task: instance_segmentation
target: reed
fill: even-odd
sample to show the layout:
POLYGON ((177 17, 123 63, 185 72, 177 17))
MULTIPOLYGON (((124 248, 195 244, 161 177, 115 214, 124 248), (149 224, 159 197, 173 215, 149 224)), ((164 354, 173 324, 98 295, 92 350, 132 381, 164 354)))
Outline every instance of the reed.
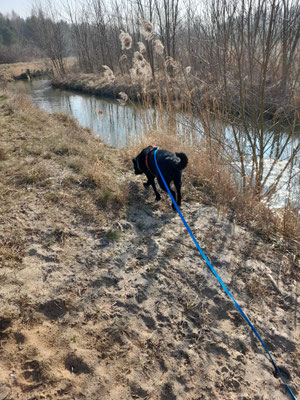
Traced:
MULTIPOLYGON (((296 130, 297 122, 296 117, 286 125, 288 132, 285 137, 276 135, 275 128, 281 126, 282 120, 257 125, 253 118, 235 114, 231 108, 214 96, 213 90, 194 76, 190 67, 184 68, 176 61, 170 57, 164 58, 162 51, 155 50, 157 43, 154 34, 149 32, 146 45, 152 46, 153 53, 160 57, 160 63, 156 62, 155 79, 150 79, 150 74, 140 69, 138 80, 142 85, 140 95, 140 112, 143 116, 146 133, 134 143, 128 153, 132 155, 151 143, 175 151, 182 149, 188 153, 190 162, 187 170, 190 193, 194 193, 194 199, 198 198, 231 212, 238 221, 267 236, 278 235, 298 241, 300 237, 299 211, 300 204, 288 204, 279 212, 273 210, 267 205, 276 193, 284 171, 280 171, 271 185, 267 186, 268 178, 276 172, 276 166, 281 163, 281 157, 296 130), (267 166, 265 159, 269 151, 273 152, 273 162, 267 166)), ((300 147, 299 143, 290 149, 284 169, 288 168, 296 162, 300 147)), ((132 61, 134 69, 138 63, 146 63, 145 54, 135 52, 132 61)))

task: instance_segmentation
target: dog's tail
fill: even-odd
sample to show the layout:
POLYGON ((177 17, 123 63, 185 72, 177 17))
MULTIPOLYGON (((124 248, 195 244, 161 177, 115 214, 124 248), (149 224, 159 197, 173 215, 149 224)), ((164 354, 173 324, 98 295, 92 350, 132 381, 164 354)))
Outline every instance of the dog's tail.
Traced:
POLYGON ((181 161, 177 164, 177 168, 180 170, 184 169, 187 165, 188 163, 188 159, 185 153, 175 153, 178 158, 180 158, 181 161))

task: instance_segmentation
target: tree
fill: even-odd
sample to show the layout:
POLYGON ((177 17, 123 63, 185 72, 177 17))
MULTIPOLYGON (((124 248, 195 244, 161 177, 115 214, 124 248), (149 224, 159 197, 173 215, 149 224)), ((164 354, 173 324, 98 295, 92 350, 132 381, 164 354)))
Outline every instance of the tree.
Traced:
POLYGON ((34 20, 35 24, 35 30, 36 30, 39 43, 46 55, 51 61, 56 71, 61 75, 65 75, 65 49, 64 34, 63 30, 64 22, 62 21, 57 21, 56 18, 57 13, 52 4, 49 2, 43 9, 40 5, 35 11, 35 16, 34 20))

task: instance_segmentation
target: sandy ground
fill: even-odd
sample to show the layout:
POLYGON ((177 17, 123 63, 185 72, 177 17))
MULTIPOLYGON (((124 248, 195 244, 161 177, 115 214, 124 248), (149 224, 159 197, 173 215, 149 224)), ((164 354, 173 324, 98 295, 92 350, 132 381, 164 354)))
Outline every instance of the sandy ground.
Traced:
MULTIPOLYGON (((42 198, 34 197, 11 213, 12 224, 21 224, 26 231, 27 239, 18 268, 1 268, 6 281, 1 285, 1 312, 6 311, 0 322, 1 334, 0 399, 7 399, 190 399, 279 399, 288 398, 280 380, 274 377, 272 367, 247 326, 197 253, 178 216, 168 210, 169 204, 153 204, 132 176, 131 187, 133 198, 125 216, 105 226, 78 223, 65 207, 51 210, 45 209, 42 198), (111 240, 105 233, 113 229, 120 232, 118 239, 111 240), (56 221, 64 226, 60 232, 52 228, 56 221)), ((299 345, 300 341, 300 319, 298 307, 299 283, 293 276, 293 271, 285 269, 288 264, 285 256, 219 214, 214 208, 195 203, 183 205, 183 210, 194 232, 227 285, 259 331, 279 365, 285 366, 291 372, 293 388, 300 387, 299 345)))
MULTIPOLYGON (((8 193, 3 194, 5 214, 0 215, 1 262, 0 271, 0 400, 71 399, 105 400, 134 399, 173 400, 177 399, 194 400, 222 399, 235 400, 276 400, 290 398, 281 380, 275 377, 272 365, 249 328, 204 263, 179 218, 171 209, 167 197, 155 204, 153 192, 142 187, 143 178, 135 176, 127 166, 118 179, 129 183, 129 202, 116 214, 108 213, 101 222, 82 217, 67 202, 48 202, 43 188, 22 187, 10 202, 8 193)), ((182 210, 193 232, 219 274, 259 332, 277 363, 289 372, 285 374, 296 395, 300 387, 300 366, 299 261, 298 256, 280 248, 280 240, 267 243, 214 208, 197 201, 183 201, 182 210)), ((183 185, 183 197, 187 197, 183 185)))

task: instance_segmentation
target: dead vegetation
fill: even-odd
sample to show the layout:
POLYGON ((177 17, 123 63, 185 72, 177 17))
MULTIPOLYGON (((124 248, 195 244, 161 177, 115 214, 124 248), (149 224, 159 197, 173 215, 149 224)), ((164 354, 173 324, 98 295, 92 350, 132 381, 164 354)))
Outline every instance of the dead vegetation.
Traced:
MULTIPOLYGON (((51 116, 35 108, 22 96, 17 96, 12 99, 8 100, 9 105, 2 104, 2 112, 10 107, 11 111, 9 117, 1 115, 1 127, 3 133, 1 137, 2 185, 10 183, 10 197, 14 191, 34 191, 43 188, 46 198, 55 200, 61 191, 62 196, 68 197, 70 204, 77 203, 77 198, 86 195, 86 199, 97 208, 96 204, 99 204, 99 191, 107 207, 112 207, 112 204, 124 204, 126 200, 126 191, 111 179, 113 168, 118 168, 116 151, 106 152, 102 143, 98 142, 89 131, 82 128, 70 117, 62 113, 57 113, 51 116)), ((4 186, 1 195, 5 196, 4 186)))
MULTIPOLYGON (((24 62, 10 63, 0 64, 0 82, 2 86, 17 79, 27 79, 44 75, 51 75, 53 67, 49 59, 45 58, 46 59, 35 60, 24 62)), ((74 58, 70 57, 65 59, 65 63, 67 72, 74 64, 74 58)))
POLYGON ((123 150, 129 166, 132 157, 136 156, 142 148, 146 147, 151 144, 174 151, 185 151, 189 158, 189 162, 183 178, 184 185, 183 194, 185 201, 199 201, 199 198, 205 204, 213 205, 221 211, 228 213, 234 221, 252 230, 261 235, 267 240, 274 241, 275 246, 282 246, 289 249, 296 254, 299 254, 300 238, 300 219, 298 210, 288 206, 279 211, 270 209, 268 205, 258 199, 253 198, 250 192, 241 193, 238 181, 234 176, 229 168, 224 165, 216 155, 208 151, 200 143, 191 145, 189 141, 175 134, 166 128, 167 133, 159 131, 151 131, 137 141, 137 143, 130 148, 123 150))
POLYGON ((2 84, 13 81, 14 79, 18 79, 20 77, 27 78, 26 71, 30 70, 34 76, 51 69, 50 63, 45 60, 37 60, 39 61, 22 62, 10 64, 0 64, 0 80, 2 84))

